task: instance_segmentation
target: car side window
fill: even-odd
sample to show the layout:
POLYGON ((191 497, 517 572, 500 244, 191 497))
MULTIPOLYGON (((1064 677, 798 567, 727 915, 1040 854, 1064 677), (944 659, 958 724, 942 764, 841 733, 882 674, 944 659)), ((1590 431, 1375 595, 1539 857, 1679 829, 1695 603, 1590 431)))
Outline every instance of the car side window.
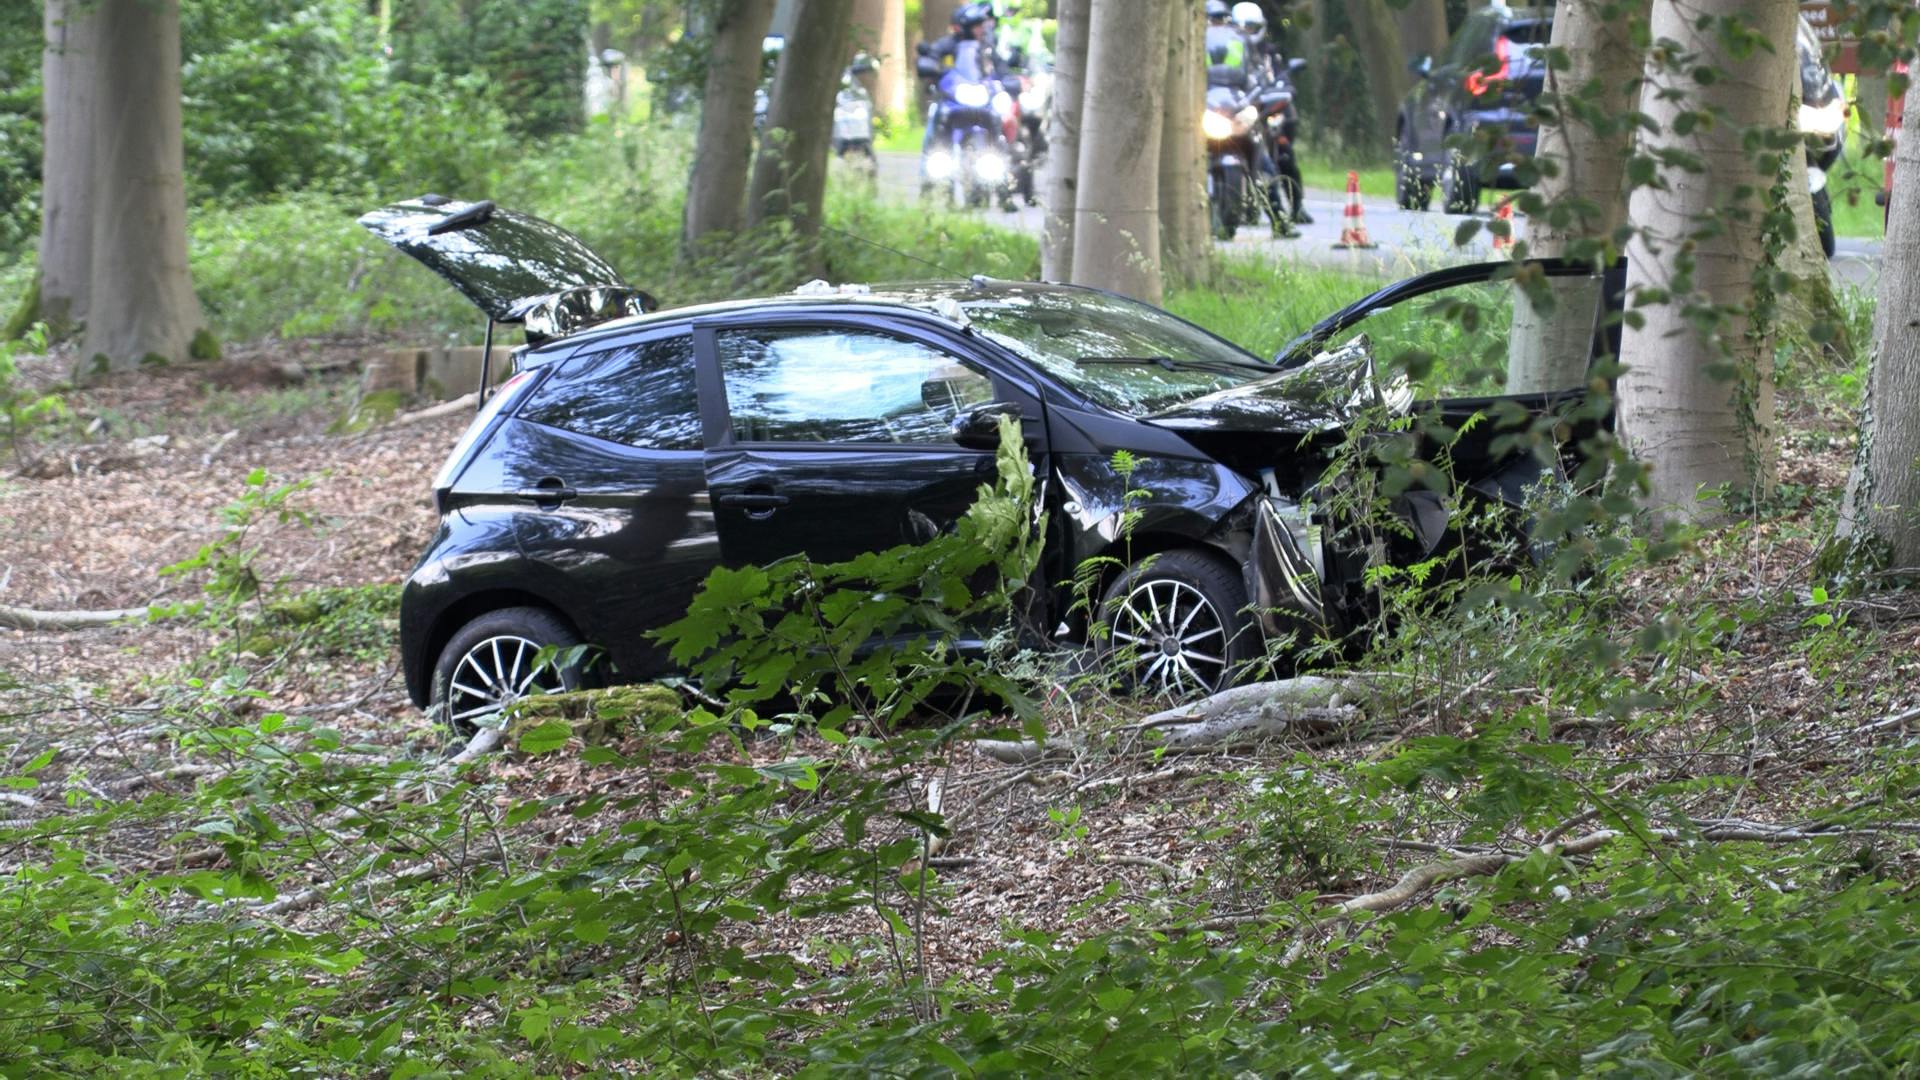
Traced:
POLYGON ((903 338, 867 330, 798 328, 724 331, 715 336, 735 440, 743 442, 839 442, 950 445, 952 420, 963 410, 996 399, 991 379, 944 351, 903 338))
POLYGON ((538 387, 517 415, 520 419, 648 450, 698 450, 702 444, 691 336, 678 335, 572 357, 538 387))

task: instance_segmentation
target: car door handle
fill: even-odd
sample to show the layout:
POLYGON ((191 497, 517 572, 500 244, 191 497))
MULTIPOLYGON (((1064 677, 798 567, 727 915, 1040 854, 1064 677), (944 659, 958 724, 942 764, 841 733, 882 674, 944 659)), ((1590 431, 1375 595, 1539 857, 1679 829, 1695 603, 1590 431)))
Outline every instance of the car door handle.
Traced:
POLYGON ((751 511, 770 511, 787 505, 790 501, 787 496, 770 493, 733 493, 719 496, 716 501, 721 507, 745 509, 751 511))
POLYGON ((544 505, 555 505, 576 498, 578 494, 577 490, 557 477, 544 477, 534 486, 517 489, 514 493, 516 497, 544 505))

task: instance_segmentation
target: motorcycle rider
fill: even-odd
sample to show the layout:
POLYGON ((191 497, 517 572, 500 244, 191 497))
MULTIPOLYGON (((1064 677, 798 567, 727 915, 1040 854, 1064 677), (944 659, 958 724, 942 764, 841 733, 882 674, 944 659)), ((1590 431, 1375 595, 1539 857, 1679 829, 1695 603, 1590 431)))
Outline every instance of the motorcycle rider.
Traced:
MULTIPOLYGON (((992 8, 987 2, 967 3, 955 10, 951 17, 949 34, 927 47, 923 59, 932 60, 931 64, 922 63, 920 70, 922 77, 933 83, 954 66, 960 45, 967 41, 979 42, 979 48, 973 52, 981 69, 977 74, 981 80, 996 83, 1006 74, 995 50, 993 37, 994 19, 992 8)), ((930 110, 922 145, 931 145, 936 135, 939 111, 936 103, 930 110)))
MULTIPOLYGON (((1252 69, 1258 87, 1263 89, 1282 85, 1290 81, 1285 58, 1269 34, 1266 16, 1261 6, 1252 0, 1242 0, 1231 8, 1231 19, 1247 41, 1248 66, 1252 69)), ((1304 182, 1298 165, 1297 153, 1275 155, 1279 182, 1288 184, 1293 223, 1312 224, 1313 219, 1303 206, 1304 182)), ((1282 134, 1297 147, 1297 118, 1290 108, 1282 134)))
MULTIPOLYGON (((1207 82, 1210 87, 1226 87, 1242 95, 1249 95, 1263 85, 1253 64, 1248 39, 1232 22, 1232 10, 1225 0, 1206 0, 1205 13, 1208 24, 1203 38, 1208 63, 1207 82)), ((1265 178, 1269 189, 1278 182, 1278 171, 1263 138, 1251 138, 1256 174, 1265 178)), ((1277 236, 1288 237, 1297 235, 1290 222, 1276 220, 1274 226, 1277 236)))

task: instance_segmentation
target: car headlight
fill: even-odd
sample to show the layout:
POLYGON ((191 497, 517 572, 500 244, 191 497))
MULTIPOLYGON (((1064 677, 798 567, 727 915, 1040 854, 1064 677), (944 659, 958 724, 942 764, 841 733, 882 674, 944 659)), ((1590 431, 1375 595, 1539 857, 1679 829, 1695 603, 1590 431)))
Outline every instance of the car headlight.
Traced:
POLYGON ((1201 125, 1203 133, 1207 139, 1216 141, 1228 139, 1233 135, 1233 121, 1221 112, 1209 111, 1203 114, 1201 125))
POLYGON ((1829 138, 1841 130, 1845 123, 1846 109, 1844 96, 1837 95, 1823 106, 1810 106, 1802 102, 1798 112, 1798 125, 1801 132, 1829 138))
POLYGON ((951 154, 945 151, 936 150, 928 155, 925 164, 925 170, 928 177, 935 180, 944 180, 950 178, 954 171, 954 160, 951 154))
POLYGON ((974 160, 974 170, 978 179, 989 184, 996 184, 1005 179, 1007 174, 1007 162, 1000 154, 988 152, 979 154, 974 160))
POLYGON ((954 92, 955 99, 960 105, 972 108, 984 107, 989 103, 991 95, 987 87, 981 84, 973 83, 965 83, 957 86, 954 92))

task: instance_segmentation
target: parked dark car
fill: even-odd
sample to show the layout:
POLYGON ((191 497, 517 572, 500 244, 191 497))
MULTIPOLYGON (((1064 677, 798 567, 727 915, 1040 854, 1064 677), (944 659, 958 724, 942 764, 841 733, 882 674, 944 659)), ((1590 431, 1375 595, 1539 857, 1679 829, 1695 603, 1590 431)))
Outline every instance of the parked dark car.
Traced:
POLYGON ((1483 182, 1490 180, 1497 187, 1516 187, 1514 162, 1532 156, 1538 133, 1529 109, 1544 87, 1545 63, 1540 50, 1550 41, 1552 8, 1491 5, 1470 15, 1440 55, 1415 57, 1411 65, 1417 79, 1403 101, 1396 122, 1396 200, 1403 209, 1427 210, 1437 186, 1446 213, 1472 213, 1478 206, 1483 182), (1476 163, 1446 144, 1449 138, 1485 130, 1500 131, 1507 151, 1485 176, 1476 163))
MULTIPOLYGON (((1437 187, 1445 212, 1463 214, 1477 210, 1484 185, 1517 188, 1517 166, 1535 153, 1539 130, 1530 109, 1544 88, 1546 69, 1544 50, 1551 38, 1552 8, 1512 7, 1496 3, 1469 16, 1439 57, 1418 56, 1410 63, 1417 79, 1398 111, 1395 136, 1396 200, 1401 209, 1427 210, 1437 187), (1447 144, 1452 137, 1495 132, 1494 155, 1478 160, 1447 144)), ((1810 141, 1807 157, 1816 228, 1824 251, 1830 258, 1836 250, 1827 177, 1844 153, 1846 102, 1842 87, 1826 62, 1819 39, 1803 16, 1796 31, 1796 64, 1801 96, 1797 127, 1810 141)))
MULTIPOLYGON (((618 680, 668 674, 667 658, 647 633, 678 617, 713 566, 765 563, 800 552, 829 561, 939 535, 965 511, 994 467, 999 417, 1018 414, 1044 495, 1048 526, 1041 572, 1045 627, 1066 620, 1074 570, 1093 555, 1131 560, 1103 584, 1107 618, 1138 683, 1169 694, 1213 690, 1262 653, 1264 636, 1301 629, 1335 634, 1361 610, 1365 554, 1330 543, 1312 491, 1354 412, 1371 404, 1410 407, 1411 388, 1377 378, 1366 333, 1440 324, 1416 303, 1439 291, 1509 289, 1513 263, 1452 269, 1395 286, 1332 316, 1270 362, 1156 308, 1096 289, 985 280, 842 289, 817 284, 785 296, 658 311, 573 236, 541 220, 492 206, 426 197, 367 214, 362 223, 451 280, 494 321, 525 324, 529 343, 514 352, 514 373, 487 400, 432 482, 441 525, 404 587, 401 616, 403 670, 413 700, 463 725, 522 692, 574 678, 533 671, 541 647, 599 644, 618 680), (1111 463, 1122 448, 1139 458, 1131 537, 1120 529, 1129 487, 1111 463)), ((1497 453, 1491 429, 1451 450, 1468 490, 1516 506, 1550 463, 1514 448, 1497 453)), ((1407 535, 1392 554, 1413 562, 1454 543, 1439 496, 1402 498, 1407 535)), ((1498 398, 1497 377, 1464 361, 1454 371, 1468 395, 1440 404, 1457 423, 1498 398)), ((1487 355, 1479 341, 1432 341, 1465 357, 1487 355)), ((1567 395, 1518 397, 1527 408, 1548 409, 1567 395)))

